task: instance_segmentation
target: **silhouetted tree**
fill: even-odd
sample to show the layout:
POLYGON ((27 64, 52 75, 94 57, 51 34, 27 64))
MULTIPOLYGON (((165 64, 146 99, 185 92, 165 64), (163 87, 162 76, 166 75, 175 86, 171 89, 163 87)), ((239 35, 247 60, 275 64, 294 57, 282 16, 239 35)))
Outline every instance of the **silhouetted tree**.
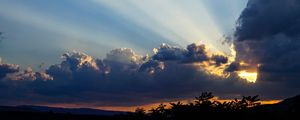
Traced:
POLYGON ((162 104, 161 103, 158 107, 150 110, 150 115, 152 119, 157 119, 159 120, 162 119, 160 120, 165 119, 167 118, 167 113, 166 115, 167 112, 166 105, 162 104))
POLYGON ((213 116, 207 116, 212 113, 216 114, 229 113, 236 113, 238 112, 239 114, 248 112, 250 110, 249 108, 255 107, 260 105, 258 97, 258 95, 251 97, 253 96, 243 96, 242 99, 235 99, 229 102, 221 102, 217 100, 211 100, 215 97, 209 92, 203 92, 200 96, 196 97, 194 102, 186 104, 184 104, 180 102, 174 103, 170 103, 170 108, 166 109, 166 105, 162 104, 161 104, 156 108, 150 110, 149 117, 152 120, 152 119, 159 120, 172 119, 170 120, 183 119, 189 117, 202 118, 203 116, 210 117, 215 117, 213 116))
POLYGON ((251 96, 243 96, 242 102, 243 101, 246 105, 248 107, 254 107, 260 105, 260 104, 259 100, 261 99, 258 99, 258 95, 254 96, 253 97, 251 96))
POLYGON ((147 117, 146 110, 145 110, 142 108, 137 108, 133 114, 133 118, 131 119, 136 120, 143 120, 147 117))
POLYGON ((200 95, 202 96, 196 97, 195 96, 196 102, 195 100, 195 105, 203 105, 208 104, 206 105, 211 105, 212 103, 210 100, 214 97, 211 92, 207 93, 209 92, 205 92, 200 95))

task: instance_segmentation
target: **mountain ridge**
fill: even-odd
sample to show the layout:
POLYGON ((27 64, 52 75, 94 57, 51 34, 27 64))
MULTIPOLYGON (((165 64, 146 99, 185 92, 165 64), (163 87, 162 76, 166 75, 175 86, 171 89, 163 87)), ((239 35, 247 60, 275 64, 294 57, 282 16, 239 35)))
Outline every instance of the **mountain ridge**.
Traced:
POLYGON ((129 112, 119 111, 103 110, 99 109, 85 108, 72 108, 54 107, 45 106, 29 105, 19 105, 17 106, 0 106, 0 112, 39 112, 43 113, 50 112, 62 114, 68 114, 85 115, 94 115, 109 116, 121 114, 125 114, 129 112))

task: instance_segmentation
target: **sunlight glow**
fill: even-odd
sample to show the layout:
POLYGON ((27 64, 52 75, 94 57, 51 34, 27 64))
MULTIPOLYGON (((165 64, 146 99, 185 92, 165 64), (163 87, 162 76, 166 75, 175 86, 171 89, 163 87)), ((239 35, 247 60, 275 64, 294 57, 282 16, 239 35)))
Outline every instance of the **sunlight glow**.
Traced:
MULTIPOLYGON (((238 76, 243 79, 245 79, 249 82, 254 83, 256 82, 258 73, 256 72, 248 72, 245 70, 241 70, 243 71, 237 71, 238 76)), ((231 56, 227 57, 229 58, 229 63, 234 62, 236 58, 236 52, 234 48, 234 44, 233 44, 230 46, 231 56)), ((240 61, 240 63, 239 61, 240 65, 248 65, 250 64, 243 62, 245 61, 240 61)), ((259 64, 256 66, 258 67, 261 65, 259 64)))
POLYGON ((234 48, 234 46, 235 45, 231 44, 229 50, 230 48, 230 54, 226 54, 225 52, 219 51, 214 51, 213 49, 209 49, 208 52, 209 55, 220 55, 227 56, 228 58, 228 62, 225 64, 223 64, 219 66, 215 66, 208 64, 210 63, 204 63, 200 65, 206 69, 204 70, 206 70, 211 74, 216 75, 222 77, 227 77, 230 75, 225 73, 224 72, 224 71, 230 63, 234 62, 236 58, 236 52, 234 48))
MULTIPOLYGON (((231 55, 230 53, 229 55, 221 51, 214 51, 213 53, 211 49, 207 51, 209 56, 210 55, 217 54, 227 56, 228 58, 228 62, 225 64, 219 65, 221 66, 215 66, 211 64, 214 64, 210 61, 211 62, 194 63, 194 65, 200 66, 201 70, 202 68, 204 69, 208 72, 206 73, 212 74, 217 76, 226 78, 230 76, 230 73, 225 73, 224 71, 228 66, 230 64, 235 61, 236 61, 236 52, 232 43, 230 46, 231 55)), ((246 80, 251 83, 255 83, 256 82, 258 73, 257 74, 256 69, 254 72, 250 72, 245 70, 240 70, 242 71, 236 71, 237 75, 241 78, 246 80)), ((249 64, 244 62, 245 61, 240 61, 240 65, 245 65, 249 66, 249 64)), ((259 64, 256 66, 258 67, 261 65, 259 64)))
POLYGON ((223 72, 226 67, 226 65, 216 66, 218 67, 209 64, 208 62, 205 62, 202 64, 201 65, 208 73, 222 77, 227 77, 227 75, 223 72))
POLYGON ((244 70, 242 71, 240 71, 238 72, 238 76, 244 79, 245 79, 249 82, 255 83, 257 78, 257 74, 258 76, 257 72, 248 72, 244 70))
POLYGON ((236 53, 237 54, 234 47, 234 44, 231 44, 229 50, 230 48, 230 52, 231 54, 228 59, 230 63, 234 61, 235 61, 236 57, 236 53))

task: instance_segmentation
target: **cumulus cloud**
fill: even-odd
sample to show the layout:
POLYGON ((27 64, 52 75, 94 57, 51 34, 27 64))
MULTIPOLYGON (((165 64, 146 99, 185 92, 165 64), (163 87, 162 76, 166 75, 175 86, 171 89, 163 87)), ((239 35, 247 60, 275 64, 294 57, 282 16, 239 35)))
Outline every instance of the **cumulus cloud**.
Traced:
POLYGON ((171 46, 163 43, 159 48, 154 48, 154 50, 153 50, 155 54, 152 58, 155 60, 165 61, 170 60, 180 60, 185 59, 186 53, 187 55, 187 50, 175 46, 171 46))
POLYGON ((150 60, 146 62, 141 65, 139 69, 139 72, 141 72, 145 71, 149 73, 153 73, 158 70, 163 70, 165 66, 164 63, 165 62, 161 62, 156 60, 150 60))
POLYGON ((31 68, 27 68, 27 69, 23 71, 15 72, 8 74, 7 74, 5 79, 12 80, 31 80, 29 81, 38 80, 53 80, 53 78, 49 75, 44 72, 34 72, 31 68))
POLYGON ((247 93, 246 88, 241 86, 249 86, 246 81, 242 81, 234 75, 228 78, 225 78, 211 74, 202 66, 195 63, 208 62, 212 62, 212 65, 219 65, 227 62, 226 57, 223 57, 214 55, 210 56, 205 49, 205 45, 189 45, 186 49, 163 44, 157 49, 158 51, 152 56, 144 55, 140 55, 128 48, 116 49, 111 51, 102 59, 97 59, 84 53, 75 51, 63 54, 61 63, 49 66, 44 72, 35 72, 30 69, 14 71, 13 73, 5 73, 7 76, 0 81, 0 94, 3 96, 0 100, 1 104, 14 104, 23 102, 28 104, 43 103, 52 104, 68 102, 68 103, 87 104, 96 106, 111 105, 138 105, 168 100, 192 98, 203 91, 210 91, 215 92, 224 97, 234 93, 240 94, 247 93), (11 93, 4 92, 5 90, 11 93))
POLYGON ((0 60, 0 79, 4 78, 8 73, 14 73, 19 71, 19 66, 15 64, 9 64, 3 63, 1 57, 0 60))
POLYGON ((15 64, 8 64, 3 62, 1 58, 0 59, 0 81, 1 79, 12 80, 44 80, 52 80, 53 78, 49 75, 44 72, 34 72, 30 67, 23 71, 21 70, 20 69, 19 65, 15 64))
POLYGON ((214 65, 220 66, 221 64, 225 64, 228 62, 228 58, 226 56, 222 55, 212 55, 212 56, 208 54, 206 47, 204 44, 202 44, 198 45, 194 43, 187 46, 186 49, 174 46, 171 46, 166 44, 162 44, 159 48, 155 48, 154 51, 155 54, 152 57, 153 60, 164 61, 176 61, 184 63, 204 62, 212 62, 216 64, 214 65))
POLYGON ((228 58, 222 55, 214 55, 210 58, 214 61, 215 61, 216 66, 219 66, 228 62, 228 58))
POLYGON ((298 62, 300 59, 300 10, 300 0, 249 0, 247 6, 240 16, 234 36, 234 43, 237 54, 236 59, 236 63, 232 63, 227 69, 227 71, 231 71, 239 69, 247 69, 242 67, 238 63, 242 61, 248 65, 248 66, 257 67, 259 74, 257 82, 262 85, 269 86, 261 91, 271 91, 269 90, 278 91, 276 95, 295 95, 300 91, 299 84, 300 83, 299 79, 300 63, 298 62))
POLYGON ((197 61, 205 61, 209 59, 207 54, 206 47, 204 44, 199 45, 193 44, 191 44, 187 46, 187 48, 188 52, 186 56, 187 56, 187 61, 192 61, 190 62, 197 61))
POLYGON ((59 64, 53 65, 49 67, 46 71, 49 74, 55 79, 62 80, 83 79, 94 79, 100 77, 109 72, 109 68, 103 64, 104 63, 100 60, 97 60, 90 56, 86 54, 81 52, 73 51, 74 52, 69 52, 62 55, 62 57, 64 60, 59 64))
POLYGON ((122 63, 131 64, 141 64, 148 59, 148 58, 147 54, 146 56, 142 56, 135 53, 132 49, 126 48, 118 48, 120 49, 115 49, 109 52, 106 56, 105 60, 108 61, 113 61, 122 63))

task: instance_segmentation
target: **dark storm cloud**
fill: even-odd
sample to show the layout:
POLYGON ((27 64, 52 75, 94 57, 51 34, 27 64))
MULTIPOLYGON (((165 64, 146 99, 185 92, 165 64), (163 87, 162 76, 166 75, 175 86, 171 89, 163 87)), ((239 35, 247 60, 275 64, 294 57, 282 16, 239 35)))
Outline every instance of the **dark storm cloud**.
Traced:
POLYGON ((300 15, 300 1, 296 0, 249 0, 247 7, 245 8, 240 17, 239 22, 240 26, 237 27, 236 36, 238 41, 249 40, 262 40, 267 37, 273 36, 279 34, 283 34, 290 37, 298 37, 300 29, 300 21, 299 23, 300 15))
MULTIPOLYGON (((237 61, 242 61, 252 66, 259 66, 258 68, 259 74, 257 82, 262 85, 269 85, 263 89, 261 91, 269 91, 274 90, 280 91, 272 96, 279 96, 283 94, 287 96, 292 95, 299 94, 300 88, 299 74, 300 70, 300 0, 249 0, 247 6, 242 13, 238 21, 238 26, 234 34, 235 38, 234 42, 237 55, 237 61), (273 85, 275 87, 269 87, 273 85)), ((230 71, 236 69, 241 69, 238 64, 232 63, 227 70, 230 71)))
POLYGON ((205 68, 194 64, 196 62, 203 62, 204 59, 195 60, 195 56, 207 56, 206 61, 210 61, 210 58, 204 50, 205 45, 197 46, 193 44, 185 49, 167 45, 163 45, 158 49, 165 52, 158 52, 151 57, 139 55, 132 50, 127 48, 117 49, 110 51, 104 59, 96 59, 82 52, 70 52, 62 55, 63 61, 57 65, 52 65, 43 72, 33 72, 29 67, 29 69, 12 73, 6 73, 6 77, 0 80, 0 93, 2 97, 0 101, 3 104, 9 104, 24 103, 28 104, 43 103, 55 104, 56 103, 70 103, 96 105, 136 105, 145 104, 153 102, 160 102, 164 100, 191 98, 198 95, 203 91, 211 91, 223 96, 230 94, 247 93, 246 88, 241 86, 252 86, 243 81, 239 80, 232 77, 228 78, 219 77, 208 73, 205 68), (183 58, 179 59, 157 59, 157 53, 164 57, 176 51, 186 51, 183 58), (190 57, 189 63, 181 61, 187 61, 190 57), (162 47, 163 46, 169 46, 167 49, 162 47))

